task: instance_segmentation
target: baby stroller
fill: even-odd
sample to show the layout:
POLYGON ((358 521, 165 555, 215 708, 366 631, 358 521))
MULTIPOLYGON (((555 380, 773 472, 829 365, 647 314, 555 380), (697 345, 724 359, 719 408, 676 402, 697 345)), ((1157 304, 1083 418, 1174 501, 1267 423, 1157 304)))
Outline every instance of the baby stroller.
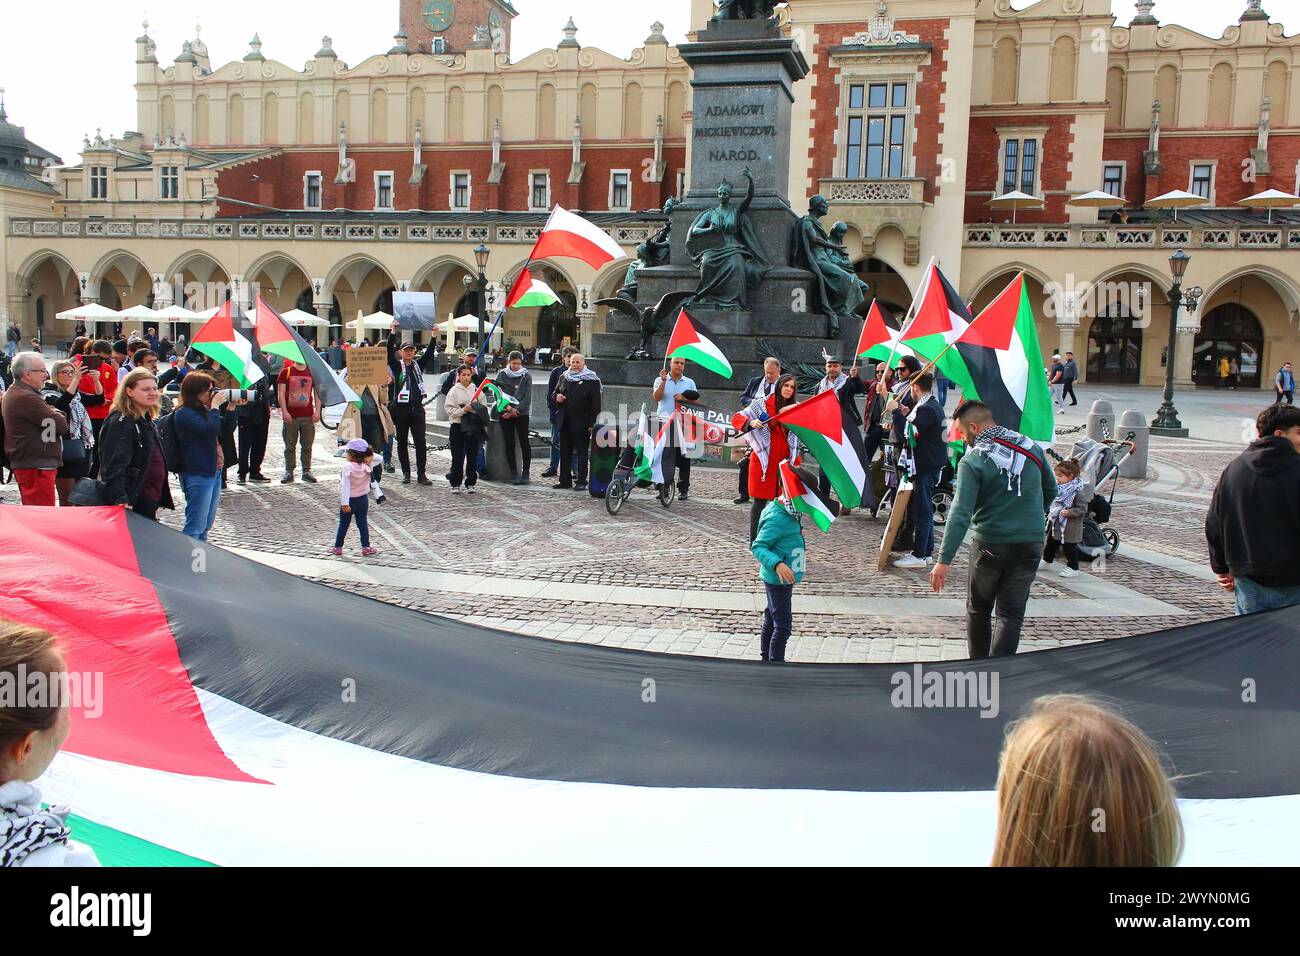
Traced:
POLYGON ((1092 486, 1094 493, 1083 521, 1082 540, 1078 547, 1081 558, 1091 561, 1100 556, 1110 557, 1118 550, 1120 539, 1118 532, 1105 524, 1111 519, 1113 499, 1119 476, 1119 466, 1133 449, 1133 442, 1098 441, 1082 438, 1072 446, 1071 456, 1081 464, 1081 478, 1092 486), (1109 494, 1103 494, 1103 486, 1108 480, 1111 484, 1109 494))
MULTIPOLYGON (((635 433, 632 434, 633 442, 624 445, 621 450, 618 462, 605 490, 605 502, 607 510, 611 515, 617 515, 635 487, 650 488, 655 487, 651 481, 637 477, 635 470, 636 460, 635 433)), ((666 508, 670 506, 676 495, 675 485, 671 481, 663 484, 658 490, 656 496, 660 504, 666 508)))

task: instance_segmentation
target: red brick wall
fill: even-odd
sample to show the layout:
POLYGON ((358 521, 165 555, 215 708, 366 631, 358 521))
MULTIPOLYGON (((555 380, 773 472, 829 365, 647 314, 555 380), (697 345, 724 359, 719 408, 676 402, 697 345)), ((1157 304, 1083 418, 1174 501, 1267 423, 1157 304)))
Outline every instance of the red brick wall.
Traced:
POLYGON ((446 41, 448 52, 463 52, 472 40, 477 26, 488 24, 491 9, 498 9, 500 16, 508 43, 511 29, 511 19, 491 0, 456 0, 454 17, 450 27, 439 33, 431 30, 422 13, 428 0, 400 0, 400 22, 408 37, 408 44, 413 51, 430 52, 434 35, 442 35, 446 41))
POLYGON ((1215 183, 1215 201, 1218 206, 1233 206, 1237 200, 1269 188, 1294 192, 1296 185, 1296 168, 1300 158, 1300 136, 1273 134, 1269 142, 1270 175, 1257 174, 1252 182, 1243 180, 1243 160, 1248 158, 1257 141, 1254 133, 1229 136, 1170 136, 1167 131, 1160 140, 1160 158, 1162 174, 1158 177, 1145 178, 1142 171, 1142 152, 1146 149, 1147 139, 1106 139, 1102 153, 1107 160, 1128 160, 1128 178, 1126 196, 1131 204, 1138 205, 1144 200, 1174 189, 1190 189, 1190 164, 1195 160, 1217 160, 1215 183))
MULTIPOLYGON (((471 209, 479 211, 494 208, 512 211, 527 211, 531 170, 550 170, 552 202, 593 212, 607 209, 610 170, 630 169, 633 211, 660 206, 675 189, 677 172, 685 163, 684 145, 665 146, 664 157, 667 167, 662 183, 643 180, 643 160, 653 157, 653 145, 586 147, 582 153, 586 166, 581 187, 567 186, 571 155, 569 147, 503 149, 502 158, 508 168, 499 187, 488 185, 492 156, 489 148, 423 149, 422 159, 427 168, 419 186, 409 185, 413 156, 410 149, 379 151, 362 148, 350 149, 348 155, 356 161, 356 182, 342 185, 333 183, 338 166, 337 150, 312 150, 287 152, 219 173, 218 190, 221 197, 285 209, 302 209, 304 175, 313 169, 322 172, 322 209, 347 208, 358 212, 375 208, 374 172, 394 172, 394 205, 397 210, 420 209, 434 211, 449 209, 450 172, 466 170, 471 174, 471 209)), ((219 216, 255 215, 256 211, 231 202, 219 202, 219 216)))
MULTIPOLYGON (((974 115, 970 118, 967 175, 968 193, 1002 192, 998 174, 999 128, 1013 126, 1046 127, 1039 154, 1039 195, 1046 199, 1043 209, 1017 211, 1016 222, 1063 222, 1067 217, 1064 195, 1047 195, 1053 191, 1065 190, 1069 179, 1069 166, 1073 154, 1074 140, 1072 131, 1073 115, 1040 115, 1028 108, 1018 115, 974 115)), ((988 205, 989 195, 967 195, 965 220, 971 223, 1011 221, 1011 211, 995 210, 988 205)))
MULTIPOLYGON (((946 87, 942 77, 946 64, 947 41, 944 35, 949 23, 947 19, 899 20, 895 29, 920 36, 921 41, 933 45, 930 64, 921 69, 921 80, 915 85, 915 93, 920 112, 915 121, 913 151, 915 175, 926 180, 925 199, 933 202, 934 184, 940 175, 939 138, 943 128, 941 116, 941 98, 946 87)), ((839 70, 830 63, 829 48, 842 44, 845 38, 866 30, 866 20, 855 23, 830 23, 817 26, 816 54, 817 64, 810 79, 815 78, 812 97, 813 139, 809 150, 807 167, 811 182, 809 197, 816 192, 818 179, 832 176, 837 149, 834 138, 838 124, 841 87, 834 81, 839 70)))

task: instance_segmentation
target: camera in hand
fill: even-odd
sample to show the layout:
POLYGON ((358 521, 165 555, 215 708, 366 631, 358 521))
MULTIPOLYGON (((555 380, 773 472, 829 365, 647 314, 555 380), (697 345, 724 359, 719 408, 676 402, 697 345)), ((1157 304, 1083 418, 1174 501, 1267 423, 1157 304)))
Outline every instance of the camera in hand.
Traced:
POLYGON ((252 401, 255 396, 254 390, 242 389, 219 389, 213 389, 213 397, 212 406, 214 407, 231 402, 252 401))

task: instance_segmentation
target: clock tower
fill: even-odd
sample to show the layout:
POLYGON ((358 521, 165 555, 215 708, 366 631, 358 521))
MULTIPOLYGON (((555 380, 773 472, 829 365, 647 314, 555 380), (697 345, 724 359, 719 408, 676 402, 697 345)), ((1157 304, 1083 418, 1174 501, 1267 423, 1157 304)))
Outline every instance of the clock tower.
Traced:
POLYGON ((507 0, 400 0, 400 22, 412 52, 433 53, 461 53, 470 47, 480 26, 487 28, 489 38, 496 52, 509 52, 510 25, 517 12, 507 0))

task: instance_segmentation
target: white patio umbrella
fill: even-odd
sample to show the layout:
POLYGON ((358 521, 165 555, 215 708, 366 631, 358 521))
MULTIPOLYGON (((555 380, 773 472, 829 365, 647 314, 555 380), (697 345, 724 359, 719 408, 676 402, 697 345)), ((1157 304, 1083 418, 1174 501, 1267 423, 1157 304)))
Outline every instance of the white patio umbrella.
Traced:
POLYGON ((142 304, 138 304, 129 308, 119 311, 118 316, 122 319, 138 319, 142 321, 156 321, 159 313, 155 310, 142 304))
POLYGON ((1043 199, 1016 190, 996 196, 987 203, 995 209, 1011 209, 1013 213, 1013 225, 1016 220, 1016 211, 1020 208, 1040 208, 1045 204, 1043 199))
POLYGON ((101 322, 118 322, 121 318, 118 312, 96 303, 92 302, 69 309, 56 314, 57 319, 79 320, 89 324, 93 324, 101 322))
POLYGON ((1238 201, 1236 204, 1253 208, 1268 208, 1268 222, 1271 223, 1272 208, 1292 207, 1300 203, 1300 196, 1288 193, 1275 189, 1269 189, 1238 201))
MULTIPOLYGON (((394 317, 384 312, 377 312, 362 317, 363 329, 386 329, 390 327, 394 317)), ((358 327, 355 319, 345 324, 347 329, 354 330, 358 327)))
POLYGON ((1084 207, 1103 208, 1123 206, 1127 204, 1124 197, 1110 194, 1101 190, 1094 190, 1072 197, 1067 201, 1067 205, 1084 207))
POLYGON ((1149 208, 1168 208, 1174 211, 1173 219, 1176 223, 1178 209, 1204 205, 1208 203, 1206 199, 1198 195, 1182 190, 1174 190, 1145 202, 1145 206, 1149 208))
POLYGON ((455 332, 477 331, 479 320, 476 316, 466 315, 449 319, 437 325, 437 330, 444 333, 450 329, 455 332))
POLYGON ((177 304, 172 304, 162 309, 157 311, 155 317, 159 322, 169 322, 173 323, 199 321, 199 315, 177 304))
POLYGON ((299 326, 328 327, 329 322, 310 312, 295 308, 281 314, 281 318, 290 325, 299 326))

